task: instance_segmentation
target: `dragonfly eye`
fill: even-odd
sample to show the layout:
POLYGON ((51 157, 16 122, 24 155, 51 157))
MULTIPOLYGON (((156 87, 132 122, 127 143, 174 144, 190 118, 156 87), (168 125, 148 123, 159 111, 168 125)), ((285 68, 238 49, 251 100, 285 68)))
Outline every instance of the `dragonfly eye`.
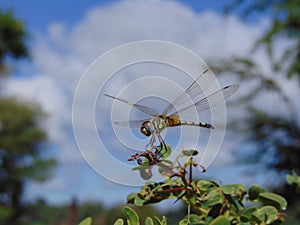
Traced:
POLYGON ((141 126, 140 131, 142 133, 146 136, 151 136, 152 132, 151 131, 151 123, 150 121, 146 121, 144 122, 143 122, 141 126))

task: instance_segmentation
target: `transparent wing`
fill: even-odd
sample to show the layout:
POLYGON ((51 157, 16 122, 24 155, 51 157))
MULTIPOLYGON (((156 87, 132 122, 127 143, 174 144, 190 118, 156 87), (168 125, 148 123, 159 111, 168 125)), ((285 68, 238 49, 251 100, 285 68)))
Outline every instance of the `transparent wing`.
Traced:
POLYGON ((223 88, 200 100, 194 104, 191 105, 184 108, 173 114, 171 115, 176 115, 186 113, 191 109, 196 108, 198 112, 207 110, 215 107, 224 100, 229 97, 237 91, 239 87, 239 85, 231 85, 223 88))
POLYGON ((149 107, 137 104, 132 103, 126 100, 119 98, 106 94, 104 94, 104 95, 113 99, 118 100, 127 104, 149 115, 153 116, 158 114, 157 111, 149 107))
POLYGON ((166 115, 171 112, 176 110, 175 108, 185 103, 189 100, 193 99, 198 96, 204 91, 215 81, 215 77, 213 74, 217 75, 220 71, 216 68, 210 68, 212 69, 207 69, 203 71, 197 79, 191 83, 189 87, 186 89, 184 93, 179 96, 172 102, 166 107, 162 114, 162 115, 166 115))
POLYGON ((128 127, 126 126, 133 127, 140 127, 143 122, 151 120, 152 119, 144 119, 142 120, 135 120, 123 121, 119 121, 115 122, 116 125, 120 126, 124 126, 128 127))

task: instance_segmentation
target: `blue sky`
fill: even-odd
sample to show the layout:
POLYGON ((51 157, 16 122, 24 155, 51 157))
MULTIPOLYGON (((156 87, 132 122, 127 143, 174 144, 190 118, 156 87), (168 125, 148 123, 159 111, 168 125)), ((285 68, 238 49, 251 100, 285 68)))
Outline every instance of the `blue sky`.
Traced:
POLYGON ((71 4, 67 1, 63 1, 55 0, 47 3, 39 1, 33 0, 26 1, 10 0, 3 0, 0 5, 4 8, 11 8, 19 18, 23 20, 29 30, 36 30, 45 31, 49 23, 57 22, 58 21, 62 21, 68 25, 72 25, 79 21, 84 16, 87 11, 95 6, 100 6, 102 7, 106 5, 112 4, 117 1, 112 0, 108 1, 102 0, 98 0, 78 1, 78 4, 71 4))
MULTIPOLYGON (((206 61, 214 61, 237 55, 248 55, 253 44, 268 25, 267 19, 258 19, 256 23, 248 24, 232 15, 225 18, 220 13, 219 1, 186 1, 163 1, 157 0, 141 1, 98 1, 94 0, 78 1, 74 5, 67 1, 50 1, 46 4, 40 1, 34 1, 2 0, 0 7, 5 8, 12 8, 16 16, 24 21, 30 35, 30 42, 32 62, 22 62, 16 72, 20 76, 13 76, 7 80, 5 89, 7 95, 16 95, 39 102, 47 113, 51 115, 48 121, 43 124, 49 135, 50 142, 49 155, 57 158, 59 165, 55 170, 53 178, 44 184, 32 183, 28 185, 25 194, 27 199, 42 197, 51 203, 69 202, 75 195, 80 201, 93 200, 99 200, 110 206, 117 202, 125 203, 125 198, 128 193, 139 190, 138 188, 115 183, 103 178, 85 161, 77 148, 72 130, 72 103, 76 88, 85 71, 96 58, 115 47, 129 42, 150 39, 169 41, 185 46, 201 56, 206 61)), ((247 182, 248 177, 241 175, 233 165, 232 152, 236 144, 229 133, 225 138, 221 152, 213 163, 206 176, 213 177, 225 183, 247 182), (224 167, 228 169, 224 175, 224 167)), ((111 93, 117 93, 126 85, 139 78, 140 75, 147 76, 151 73, 155 75, 167 74, 165 78, 170 80, 176 71, 150 65, 143 65, 133 68, 129 67, 119 73, 107 82, 107 86, 102 90, 111 93)), ((122 150, 113 133, 109 115, 112 105, 111 101, 100 96, 97 105, 96 121, 99 134, 104 136, 105 144, 113 149, 111 155, 119 156, 118 160, 126 159, 128 152, 122 150)), ((95 140, 90 140, 90 128, 86 127, 85 116, 88 112, 82 106, 82 133, 88 144, 87 149, 92 149, 95 140)), ((122 176, 117 168, 110 168, 110 165, 100 164, 104 169, 111 171, 110 176, 122 176)), ((104 149, 95 148, 99 150, 92 157, 95 164, 102 157, 104 149)), ((264 53, 260 52, 256 56, 256 60, 263 64, 266 59, 264 53)), ((126 178, 133 181, 138 178, 138 173, 126 178)), ((189 82, 179 77, 185 89, 189 82)), ((233 116, 242 111, 236 110, 227 112, 233 116)), ((223 80, 226 85, 236 81, 234 79, 223 80)), ((241 85, 239 94, 243 93, 245 86, 241 85)), ((136 94, 143 89, 136 88, 136 94)), ((87 89, 86 100, 90 98, 87 89)), ((135 93, 130 93, 129 97, 133 98, 135 93)), ((264 181, 259 176, 256 181, 264 181)), ((121 110, 126 110, 126 106, 122 106, 121 110)), ((144 139, 138 140, 144 144, 144 139)), ((183 75, 178 73, 178 77, 183 75)))
MULTIPOLYGON (((2 8, 11 8, 19 18, 25 21, 26 25, 29 30, 36 30, 45 31, 49 23, 57 22, 58 21, 62 21, 68 25, 71 26, 80 21, 89 10, 96 6, 99 7, 106 7, 112 4, 119 2, 121 0, 97 0, 77 1, 76 4, 71 4, 67 1, 63 1, 55 0, 46 3, 44 2, 33 0, 24 1, 12 0, 2 0, 1 3, 2 8)), ((199 13, 199 12, 207 10, 211 10, 220 12, 222 8, 226 1, 221 2, 205 0, 201 1, 191 0, 180 0, 176 1, 184 5, 199 13)))

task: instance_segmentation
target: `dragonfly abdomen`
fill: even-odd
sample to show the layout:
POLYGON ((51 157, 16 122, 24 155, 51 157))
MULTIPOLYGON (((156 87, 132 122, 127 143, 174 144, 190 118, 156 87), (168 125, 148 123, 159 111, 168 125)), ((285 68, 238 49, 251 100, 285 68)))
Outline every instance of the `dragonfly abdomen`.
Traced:
POLYGON ((177 125, 175 126, 194 126, 201 127, 205 128, 214 129, 214 126, 210 124, 201 122, 195 122, 183 121, 179 121, 181 122, 177 125))

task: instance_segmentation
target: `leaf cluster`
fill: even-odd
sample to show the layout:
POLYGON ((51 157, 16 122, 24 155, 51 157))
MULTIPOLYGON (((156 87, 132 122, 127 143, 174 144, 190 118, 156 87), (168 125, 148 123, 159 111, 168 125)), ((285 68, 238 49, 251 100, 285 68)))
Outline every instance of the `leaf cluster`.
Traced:
POLYGON ((293 170, 293 173, 292 174, 288 174, 286 175, 286 179, 288 184, 291 185, 295 186, 298 191, 300 191, 300 176, 298 176, 293 170))
MULTIPOLYGON (((286 209, 287 203, 285 199, 279 195, 267 191, 263 188, 257 185, 253 185, 247 190, 245 186, 241 184, 221 185, 211 180, 193 180, 192 172, 195 167, 204 168, 193 160, 193 157, 199 153, 195 150, 183 150, 181 154, 177 157, 174 163, 165 159, 159 160, 157 156, 162 149, 161 147, 154 152, 148 151, 148 154, 140 153, 133 156, 130 159, 136 158, 140 165, 139 170, 148 165, 157 166, 160 174, 167 179, 162 182, 157 182, 149 181, 142 187, 140 192, 136 193, 132 193, 127 196, 127 203, 139 206, 143 206, 156 203, 167 200, 175 199, 175 202, 181 200, 187 205, 188 209, 187 215, 178 223, 181 225, 189 224, 200 225, 226 225, 235 224, 239 225, 254 224, 282 224, 285 218, 284 210, 286 209), (143 162, 139 160, 141 156, 147 159, 143 162), (185 159, 185 163, 180 163, 178 159, 185 159)), ((136 225, 140 224, 139 216, 134 210, 126 206, 123 212, 127 220, 127 224, 136 225)), ((153 219, 149 217, 145 219, 145 224, 152 224, 167 225, 167 220, 165 216, 160 220, 157 216, 153 219)), ((120 218, 115 223, 115 225, 121 225, 126 222, 120 218)), ((86 219, 87 225, 91 223, 91 219, 86 219)))
POLYGON ((20 180, 32 179, 38 181, 43 181, 47 179, 49 175, 48 170, 55 165, 55 160, 51 159, 44 159, 42 152, 42 146, 48 138, 45 132, 38 124, 41 120, 45 118, 45 115, 37 105, 29 105, 14 98, 2 98, 0 101, 0 156, 1 162, 0 167, 2 176, 0 178, 0 182, 4 182, 11 179, 20 180))
POLYGON ((201 180, 191 182, 189 192, 187 192, 181 197, 184 191, 178 191, 178 183, 175 187, 171 182, 152 183, 145 185, 139 193, 134 193, 127 196, 128 203, 133 203, 136 205, 143 205, 165 200, 170 199, 181 199, 189 206, 191 206, 194 212, 193 214, 189 214, 181 220, 179 224, 260 224, 280 224, 284 221, 285 215, 282 211, 286 209, 287 203, 284 198, 276 194, 269 192, 262 188, 256 185, 251 186, 247 192, 246 188, 240 184, 227 185, 219 186, 216 182, 209 180, 201 180), (165 192, 167 186, 170 192, 165 192), (246 203, 248 206, 244 207, 246 203))
POLYGON ((0 72, 3 71, 4 67, 7 66, 4 61, 8 57, 12 57, 15 59, 28 56, 28 50, 25 44, 25 40, 27 36, 23 23, 20 20, 16 19, 11 11, 4 12, 0 10, 0 72))
POLYGON ((0 197, 0 224, 12 224, 21 218, 21 215, 26 211, 22 201, 22 196, 24 189, 25 182, 32 180, 41 182, 47 180, 51 174, 50 171, 56 164, 56 160, 50 158, 46 158, 42 151, 43 150, 42 146, 45 142, 47 137, 45 132, 39 125, 39 120, 43 118, 44 115, 39 107, 33 105, 29 105, 14 98, 0 98, 0 197))
MULTIPOLYGON (((287 203, 284 198, 276 194, 269 192, 255 184, 247 190, 242 184, 226 185, 222 186, 211 180, 193 180, 193 168, 197 167, 202 169, 205 173, 205 168, 194 161, 193 157, 197 155, 199 151, 193 150, 183 150, 175 160, 175 162, 168 161, 166 157, 159 160, 157 156, 164 148, 158 147, 154 153, 150 154, 154 157, 148 157, 147 155, 143 155, 146 159, 143 164, 139 160, 139 169, 146 167, 150 170, 149 163, 153 166, 157 166, 160 174, 167 179, 162 182, 154 182, 148 181, 139 193, 132 193, 127 196, 127 203, 142 206, 159 202, 170 199, 182 200, 187 206, 192 208, 195 213, 191 214, 189 211, 187 216, 180 221, 180 224, 273 224, 279 224, 284 221, 285 215, 282 211, 286 209, 287 203), (184 163, 179 162, 180 159, 185 159, 184 163), (245 207, 245 202, 251 206, 245 207)), ((167 144, 165 152, 170 154, 171 148, 167 144)))
MULTIPOLYGON (((190 194, 185 196, 183 199, 188 205, 188 213, 178 224, 183 225, 189 224, 192 225, 228 225, 235 224, 239 225, 260 224, 282 224, 285 218, 285 215, 282 211, 286 209, 287 204, 284 198, 276 194, 269 192, 257 185, 252 186, 247 190, 242 184, 228 185, 221 186, 213 181, 207 180, 201 180, 196 182, 199 193, 190 194), (190 207, 191 205, 194 213, 190 213, 190 207), (246 208, 244 205, 245 203, 249 205, 246 208)), ((139 216, 132 208, 125 206, 123 209, 124 216, 126 217, 127 224, 133 225, 137 225, 141 224, 139 216)), ((161 225, 168 225, 166 216, 161 218, 156 217, 152 218, 148 216, 143 224, 148 225, 152 225, 156 224, 161 225)), ((174 193, 165 195, 162 195, 157 189, 156 193, 152 192, 152 197, 158 196, 164 200, 171 198, 178 198, 178 195, 174 193)), ((81 222, 80 225, 92 225, 92 218, 87 218, 81 222)), ((125 220, 120 218, 115 221, 114 225, 121 225, 125 224, 125 220)), ((154 203, 150 200, 144 200, 144 204, 154 203)), ((132 194, 128 196, 130 201, 134 199, 132 194)), ((138 197, 143 191, 137 193, 136 198, 140 198, 140 196, 138 197)), ((142 203, 141 198, 137 202, 138 206, 142 203)), ((164 185, 161 183, 156 185, 159 186, 164 185)), ((151 188, 155 189, 153 183, 151 188)))

